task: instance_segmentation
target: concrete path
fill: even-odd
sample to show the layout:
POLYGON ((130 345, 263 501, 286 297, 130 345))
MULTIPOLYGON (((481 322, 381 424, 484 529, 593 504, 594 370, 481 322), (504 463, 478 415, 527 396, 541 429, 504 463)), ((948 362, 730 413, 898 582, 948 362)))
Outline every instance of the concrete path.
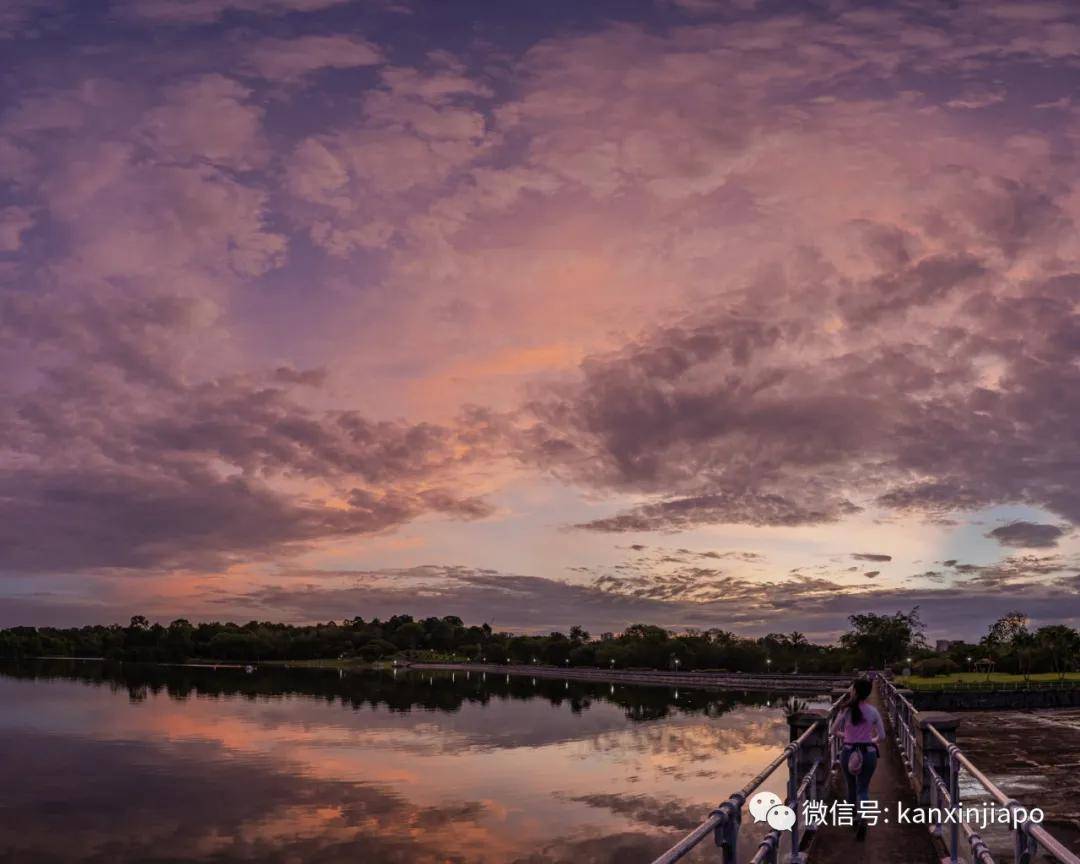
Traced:
MULTIPOLYGON (((809 864, 935 864, 941 864, 925 825, 897 824, 897 801, 909 807, 915 804, 902 761, 891 733, 881 747, 881 754, 870 786, 870 799, 878 801, 880 813, 877 825, 869 826, 865 841, 857 841, 853 828, 824 825, 817 832, 810 850, 809 864)), ((885 716, 876 684, 870 702, 885 716)))

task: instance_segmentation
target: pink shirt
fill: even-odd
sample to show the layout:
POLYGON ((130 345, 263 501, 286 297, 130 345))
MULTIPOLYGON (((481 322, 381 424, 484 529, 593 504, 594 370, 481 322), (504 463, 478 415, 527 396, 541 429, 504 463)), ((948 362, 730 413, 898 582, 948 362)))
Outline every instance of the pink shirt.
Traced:
POLYGON ((842 734, 844 744, 868 744, 874 742, 875 736, 879 741, 885 739, 885 733, 881 715, 875 707, 862 702, 859 707, 862 714, 862 722, 857 724, 851 722, 850 709, 845 709, 837 715, 835 730, 838 734, 842 734))

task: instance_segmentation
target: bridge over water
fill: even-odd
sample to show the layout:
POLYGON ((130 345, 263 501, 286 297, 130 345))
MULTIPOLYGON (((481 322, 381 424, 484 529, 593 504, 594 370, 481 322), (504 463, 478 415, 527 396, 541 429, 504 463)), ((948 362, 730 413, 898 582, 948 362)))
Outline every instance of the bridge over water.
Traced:
MULTIPOLYGON (((706 816, 701 824, 652 864, 670 864, 693 854, 694 861, 714 860, 726 864, 989 864, 1080 863, 1080 858, 1039 824, 1017 818, 1027 810, 994 783, 954 744, 959 721, 955 714, 915 709, 908 692, 879 677, 870 700, 880 709, 889 733, 880 746, 880 756, 869 794, 879 806, 878 819, 862 842, 856 839, 852 826, 839 823, 833 804, 843 806, 838 743, 827 733, 837 707, 804 711, 789 718, 790 743, 749 782, 706 816), (777 772, 787 772, 786 801, 798 818, 788 831, 769 830, 754 852, 747 854, 745 837, 740 849, 739 833, 748 817, 747 804, 756 791, 777 772), (1010 832, 1013 846, 1008 857, 994 856, 970 820, 945 820, 945 811, 972 806, 961 794, 961 779, 969 789, 980 787, 989 806, 1019 823, 1010 832), (807 824, 807 801, 819 815, 823 806, 827 815, 824 824, 807 824), (926 823, 896 819, 901 804, 910 818, 916 810, 930 817, 926 823)), ((599 669, 470 663, 466 664, 418 664, 421 669, 471 671, 653 686, 748 690, 841 696, 838 684, 850 682, 850 677, 599 669)))
POLYGON ((871 699, 886 720, 889 731, 871 784, 870 797, 879 804, 879 817, 862 842, 830 806, 839 776, 839 746, 827 731, 837 707, 800 713, 790 718, 791 743, 754 778, 711 813, 697 828, 653 863, 672 864, 705 845, 718 847, 717 860, 728 864, 838 864, 938 864, 968 862, 975 864, 1033 864, 1038 860, 1080 864, 1080 859, 1040 825, 1027 818, 1029 811, 990 780, 955 744, 957 717, 942 712, 918 711, 911 702, 910 694, 879 677, 871 699), (796 821, 787 831, 773 830, 766 834, 752 857, 739 859, 738 835, 748 801, 773 773, 786 769, 788 776, 786 803, 795 811, 796 821), (948 812, 969 805, 961 799, 961 775, 984 789, 992 811, 1008 818, 1012 840, 1012 856, 995 859, 979 832, 966 819, 948 818, 948 812), (808 825, 805 816, 824 807, 834 816, 817 825, 808 825), (902 805, 910 818, 916 810, 928 816, 924 825, 917 817, 901 823, 897 816, 902 805), (781 845, 790 850, 781 858, 781 845))

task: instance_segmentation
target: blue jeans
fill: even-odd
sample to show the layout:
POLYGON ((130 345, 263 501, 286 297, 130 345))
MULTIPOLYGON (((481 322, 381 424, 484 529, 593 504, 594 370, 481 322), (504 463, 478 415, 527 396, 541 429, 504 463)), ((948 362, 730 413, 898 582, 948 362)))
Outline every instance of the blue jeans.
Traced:
POLYGON ((847 784, 848 794, 848 801, 857 808, 859 803, 868 800, 869 787, 878 759, 878 752, 876 746, 867 744, 863 750, 863 761, 861 769, 858 775, 852 775, 848 770, 848 761, 851 754, 857 747, 850 745, 845 745, 842 750, 841 759, 841 764, 847 784))

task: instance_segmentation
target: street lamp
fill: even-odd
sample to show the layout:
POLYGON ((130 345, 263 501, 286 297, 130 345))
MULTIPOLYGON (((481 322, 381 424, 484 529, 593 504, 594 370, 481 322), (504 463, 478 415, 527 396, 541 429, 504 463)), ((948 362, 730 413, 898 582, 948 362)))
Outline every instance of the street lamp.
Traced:
POLYGON ((616 659, 612 658, 610 660, 610 665, 612 669, 614 668, 615 664, 615 660, 616 659))
POLYGON ((677 672, 681 663, 681 662, 679 658, 675 658, 674 662, 675 664, 676 670, 677 672))

